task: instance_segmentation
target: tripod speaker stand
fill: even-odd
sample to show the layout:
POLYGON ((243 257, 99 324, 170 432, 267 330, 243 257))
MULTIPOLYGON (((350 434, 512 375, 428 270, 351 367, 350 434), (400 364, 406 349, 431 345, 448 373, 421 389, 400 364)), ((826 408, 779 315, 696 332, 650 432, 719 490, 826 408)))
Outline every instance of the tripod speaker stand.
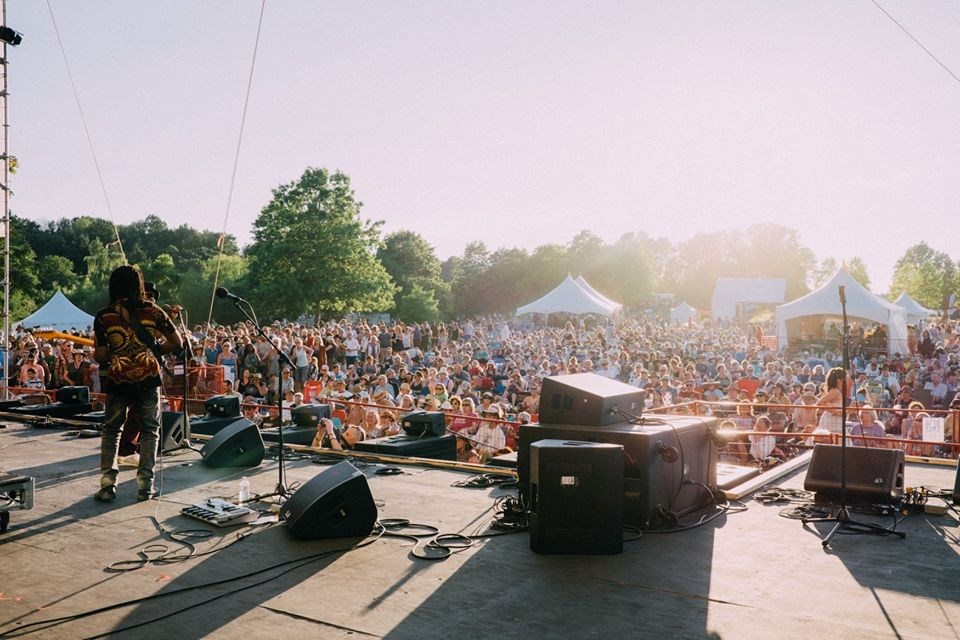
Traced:
POLYGON ((905 533, 892 528, 853 519, 848 505, 847 484, 847 439, 848 381, 850 368, 849 347, 849 327, 847 317, 845 286, 839 285, 839 298, 841 303, 843 326, 842 330, 843 372, 841 379, 841 437, 840 460, 840 504, 833 516, 825 518, 812 518, 802 520, 803 524, 821 522, 831 522, 836 524, 823 539, 821 543, 824 548, 828 547, 833 537, 840 532, 879 535, 895 535, 902 539, 906 537, 905 533))

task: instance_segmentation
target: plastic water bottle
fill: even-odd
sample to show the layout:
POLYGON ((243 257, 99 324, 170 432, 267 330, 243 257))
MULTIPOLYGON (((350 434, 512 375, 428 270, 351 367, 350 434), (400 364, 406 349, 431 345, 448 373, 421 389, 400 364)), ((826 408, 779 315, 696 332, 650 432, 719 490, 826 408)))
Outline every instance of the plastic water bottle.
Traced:
POLYGON ((248 477, 242 477, 239 482, 238 495, 238 505, 242 506, 244 503, 249 501, 250 497, 250 482, 248 477))

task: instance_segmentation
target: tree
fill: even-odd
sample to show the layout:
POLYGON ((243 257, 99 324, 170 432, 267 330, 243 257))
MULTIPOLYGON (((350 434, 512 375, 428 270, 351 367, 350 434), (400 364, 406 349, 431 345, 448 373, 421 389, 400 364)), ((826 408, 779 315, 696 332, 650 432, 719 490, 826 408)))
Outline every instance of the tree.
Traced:
POLYGON ((908 248, 896 264, 889 294, 893 300, 902 292, 906 292, 921 304, 933 309, 944 309, 950 296, 958 292, 958 277, 956 265, 947 254, 933 249, 923 242, 908 248))
POLYGON ((867 273, 866 265, 861 257, 855 256, 848 262, 848 270, 853 278, 867 289, 870 290, 870 279, 867 273))
POLYGON ((72 262, 65 257, 57 255, 47 255, 39 260, 38 271, 41 296, 48 298, 58 290, 67 290, 77 285, 77 277, 74 272, 72 262))
POLYGON ((418 283, 412 285, 409 290, 398 295, 395 310, 396 317, 405 322, 436 322, 439 318, 439 310, 438 303, 432 292, 418 283))
POLYGON ((391 307, 394 289, 389 275, 375 255, 380 243, 379 230, 381 223, 360 221, 359 215, 362 204, 356 200, 348 177, 339 171, 331 175, 326 169, 308 168, 299 179, 274 190, 272 200, 261 212, 254 224, 254 241, 246 253, 250 260, 249 275, 259 305, 269 318, 293 318, 312 311, 317 318, 323 315, 382 310, 391 307))
POLYGON ((441 278, 441 265, 431 245, 420 235, 411 231, 399 231, 386 236, 376 255, 397 286, 396 302, 398 306, 401 297, 411 293, 414 286, 419 286, 431 295, 434 305, 448 293, 449 287, 441 278))

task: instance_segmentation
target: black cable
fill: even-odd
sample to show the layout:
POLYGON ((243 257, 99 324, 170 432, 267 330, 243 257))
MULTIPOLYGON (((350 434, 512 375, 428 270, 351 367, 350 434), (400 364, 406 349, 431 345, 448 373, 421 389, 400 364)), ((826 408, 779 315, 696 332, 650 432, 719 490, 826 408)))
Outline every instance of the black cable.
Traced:
POLYGON ((227 584, 290 565, 294 565, 278 574, 252 584, 225 592, 219 595, 203 601, 197 602, 167 614, 124 627, 112 629, 109 633, 92 636, 90 640, 142 626, 168 618, 190 609, 265 583, 300 567, 334 554, 346 552, 367 546, 378 540, 382 536, 374 529, 371 536, 356 544, 285 561, 232 577, 190 586, 120 602, 75 614, 29 623, 7 631, 0 632, 0 638, 11 637, 18 637, 70 622, 117 609, 192 591, 227 584))

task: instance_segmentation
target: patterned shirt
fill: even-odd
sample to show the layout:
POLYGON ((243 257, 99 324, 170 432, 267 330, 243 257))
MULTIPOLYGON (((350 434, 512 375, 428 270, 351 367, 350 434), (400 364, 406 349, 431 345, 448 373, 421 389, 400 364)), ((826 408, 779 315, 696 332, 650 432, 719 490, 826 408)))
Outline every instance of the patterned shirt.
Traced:
MULTIPOLYGON (((125 301, 121 300, 117 303, 100 310, 94 320, 95 345, 109 349, 107 361, 101 364, 100 370, 101 386, 106 393, 119 393, 159 387, 161 383, 159 362, 151 349, 140 340, 135 330, 122 314, 125 301)), ((158 305, 148 302, 137 302, 132 305, 133 312, 143 329, 155 339, 177 332, 166 313, 158 305)))

